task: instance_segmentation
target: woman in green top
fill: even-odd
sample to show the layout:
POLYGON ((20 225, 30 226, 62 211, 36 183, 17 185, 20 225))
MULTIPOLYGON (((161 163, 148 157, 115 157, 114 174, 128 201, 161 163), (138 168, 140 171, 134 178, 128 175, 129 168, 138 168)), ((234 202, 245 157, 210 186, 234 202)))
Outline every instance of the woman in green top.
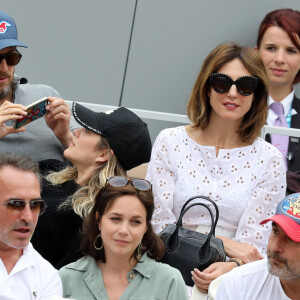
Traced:
POLYGON ((81 248, 82 252, 85 256, 79 260, 64 267, 59 271, 63 283, 64 297, 78 300, 95 299, 123 300, 133 299, 137 300, 166 299, 172 300, 177 299, 184 300, 188 298, 184 281, 179 271, 167 265, 155 261, 164 255, 164 246, 159 237, 154 234, 151 225, 151 220, 154 207, 153 195, 151 189, 151 185, 148 181, 141 179, 130 179, 118 176, 109 178, 97 196, 92 210, 84 221, 81 248))

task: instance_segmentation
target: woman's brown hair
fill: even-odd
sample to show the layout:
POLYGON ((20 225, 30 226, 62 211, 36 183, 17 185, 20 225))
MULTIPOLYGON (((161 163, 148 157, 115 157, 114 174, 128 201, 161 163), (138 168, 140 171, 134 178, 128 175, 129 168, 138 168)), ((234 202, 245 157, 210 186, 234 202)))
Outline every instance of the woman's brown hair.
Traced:
POLYGON ((220 68, 227 63, 235 59, 239 59, 251 74, 259 79, 259 83, 257 88, 254 93, 254 99, 251 108, 245 115, 238 130, 238 134, 243 142, 252 143, 259 135, 262 127, 265 125, 268 112, 267 97, 268 96, 267 85, 268 80, 266 70, 262 61, 257 51, 248 47, 240 46, 234 43, 226 43, 218 46, 210 52, 204 62, 194 85, 187 108, 187 115, 193 123, 193 126, 203 129, 207 127, 209 123, 211 110, 210 99, 209 97, 211 89, 210 80, 210 75, 213 73, 217 73, 220 68))
MULTIPOLYGON (((151 225, 151 220, 154 209, 154 202, 153 195, 151 190, 145 191, 141 191, 130 185, 122 187, 114 187, 106 186, 100 190, 95 199, 95 203, 91 211, 84 221, 82 231, 81 250, 84 255, 90 255, 95 259, 105 263, 105 252, 104 247, 100 250, 95 249, 94 243, 97 238, 97 245, 102 243, 101 237, 96 237, 99 235, 99 223, 102 217, 111 207, 116 199, 125 195, 131 195, 138 198, 146 209, 146 220, 147 230, 142 239, 142 247, 141 251, 143 255, 147 251, 148 256, 156 260, 160 259, 164 255, 165 249, 162 241, 154 232, 151 225)), ((138 262, 139 260, 137 248, 132 255, 138 262)))

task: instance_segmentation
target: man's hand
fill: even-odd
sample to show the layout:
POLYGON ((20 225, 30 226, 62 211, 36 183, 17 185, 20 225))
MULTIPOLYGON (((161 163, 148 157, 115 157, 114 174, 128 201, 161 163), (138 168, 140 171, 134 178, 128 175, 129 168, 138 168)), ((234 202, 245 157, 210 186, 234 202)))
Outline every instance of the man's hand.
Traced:
POLYGON ((73 134, 70 130, 70 124, 71 112, 69 107, 62 98, 49 97, 49 103, 46 107, 47 112, 45 118, 48 127, 52 130, 63 146, 66 149, 72 141, 73 134))
POLYGON ((11 126, 7 126, 4 122, 15 119, 21 119, 22 117, 27 115, 26 108, 26 107, 20 104, 16 104, 12 103, 9 101, 5 101, 0 107, 0 139, 1 139, 7 135, 12 133, 16 133, 25 131, 26 129, 24 126, 18 129, 15 129, 11 126))
POLYGON ((232 270, 235 267, 237 267, 237 264, 233 262, 218 262, 211 264, 209 267, 202 271, 202 272, 195 268, 192 272, 192 277, 195 284, 199 290, 203 293, 207 293, 208 291, 209 284, 215 279, 223 274, 228 272, 232 270))

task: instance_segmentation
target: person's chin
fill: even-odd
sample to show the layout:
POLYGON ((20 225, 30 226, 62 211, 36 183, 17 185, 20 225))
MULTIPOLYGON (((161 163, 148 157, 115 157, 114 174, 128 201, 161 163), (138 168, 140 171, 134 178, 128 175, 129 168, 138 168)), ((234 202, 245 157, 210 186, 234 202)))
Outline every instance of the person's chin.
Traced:
POLYGON ((66 159, 70 160, 70 147, 69 147, 65 149, 63 153, 63 154, 66 159))
POLYGON ((6 86, 2 87, 1 86, 0 84, 0 100, 6 99, 9 95, 11 91, 12 88, 11 85, 6 86))
POLYGON ((20 249, 22 249, 28 246, 30 242, 30 240, 31 238, 28 239, 18 240, 10 244, 12 245, 9 245, 13 248, 20 249))

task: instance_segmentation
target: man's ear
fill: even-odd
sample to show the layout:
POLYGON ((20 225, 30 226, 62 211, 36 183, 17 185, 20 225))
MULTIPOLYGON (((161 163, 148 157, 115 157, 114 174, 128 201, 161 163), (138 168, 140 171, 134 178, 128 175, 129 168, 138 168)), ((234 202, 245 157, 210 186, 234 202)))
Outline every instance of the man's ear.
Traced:
POLYGON ((258 51, 258 47, 256 46, 255 45, 254 50, 258 51))

